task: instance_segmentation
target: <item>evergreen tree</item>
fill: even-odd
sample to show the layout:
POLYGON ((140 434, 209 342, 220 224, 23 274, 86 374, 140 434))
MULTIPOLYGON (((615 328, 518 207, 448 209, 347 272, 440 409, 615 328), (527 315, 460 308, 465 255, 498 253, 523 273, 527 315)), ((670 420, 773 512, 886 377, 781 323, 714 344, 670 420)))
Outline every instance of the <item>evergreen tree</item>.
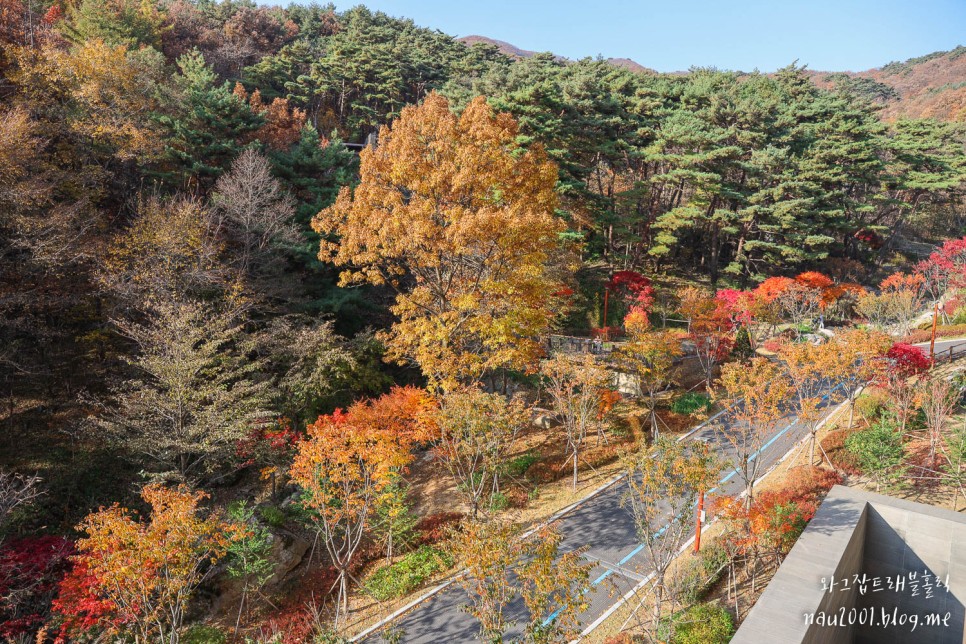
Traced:
POLYGON ((195 50, 178 58, 179 74, 173 79, 174 93, 170 112, 160 115, 158 120, 167 131, 166 153, 170 166, 167 174, 187 180, 193 179, 208 185, 229 166, 231 162, 245 146, 245 139, 263 123, 263 118, 253 112, 249 104, 234 94, 228 81, 218 86, 214 71, 207 65, 199 52, 195 50))
POLYGON ((65 18, 59 25, 61 32, 70 40, 78 44, 94 40, 101 40, 111 46, 123 45, 135 50, 140 46, 149 46, 159 50, 165 17, 156 4, 137 0, 82 0, 77 3, 67 3, 67 12, 65 18))

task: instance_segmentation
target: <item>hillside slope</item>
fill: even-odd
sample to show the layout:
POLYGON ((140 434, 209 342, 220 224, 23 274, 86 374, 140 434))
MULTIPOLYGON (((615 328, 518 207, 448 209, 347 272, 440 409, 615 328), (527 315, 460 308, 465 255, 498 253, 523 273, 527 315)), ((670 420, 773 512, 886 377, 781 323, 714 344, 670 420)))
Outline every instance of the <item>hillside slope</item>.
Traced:
POLYGON ((950 51, 938 52, 900 62, 892 62, 880 68, 859 72, 812 72, 815 83, 823 87, 831 87, 845 82, 855 89, 884 104, 882 115, 885 120, 893 120, 900 117, 929 117, 945 120, 966 120, 966 47, 960 46, 950 51))

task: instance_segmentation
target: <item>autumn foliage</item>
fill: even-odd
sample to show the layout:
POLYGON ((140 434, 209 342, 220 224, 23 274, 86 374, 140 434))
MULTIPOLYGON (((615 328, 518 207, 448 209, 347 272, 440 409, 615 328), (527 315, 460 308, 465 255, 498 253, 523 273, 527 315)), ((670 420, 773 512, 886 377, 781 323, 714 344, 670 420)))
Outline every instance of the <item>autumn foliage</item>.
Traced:
POLYGON ((321 417, 307 428, 307 438, 300 443, 289 473, 292 479, 304 492, 302 503, 311 513, 322 542, 337 573, 338 599, 335 622, 338 627, 346 612, 350 568, 370 524, 375 507, 386 494, 399 473, 412 459, 411 450, 415 443, 431 438, 431 414, 432 399, 423 391, 411 387, 397 388, 373 401, 361 401, 346 409, 321 417))
POLYGON ((390 285, 398 292, 392 310, 399 320, 386 335, 390 358, 416 362, 431 381, 449 387, 479 379, 485 372, 502 367, 526 369, 540 353, 540 336, 547 331, 554 314, 555 295, 562 287, 549 268, 564 224, 555 216, 557 171, 538 144, 521 153, 516 140, 517 124, 509 114, 495 114, 481 96, 456 117, 443 97, 431 93, 419 107, 406 107, 394 125, 381 129, 378 147, 361 152, 361 182, 354 191, 344 187, 334 205, 319 214, 313 225, 324 237, 319 257, 342 268, 341 284, 369 283, 390 285))
POLYGON ((181 487, 174 489, 151 484, 142 490, 141 497, 152 509, 146 522, 137 520, 128 509, 115 505, 89 515, 77 528, 87 535, 77 541, 72 572, 61 582, 59 596, 54 602, 54 609, 63 619, 61 634, 69 640, 92 631, 109 636, 135 633, 145 641, 167 640, 181 630, 190 598, 239 533, 237 528, 214 517, 201 518, 199 505, 208 495, 181 487))
POLYGON ((624 297, 627 312, 624 319, 624 324, 627 329, 641 331, 646 329, 649 325, 648 315, 654 302, 654 289, 650 279, 634 271, 618 271, 613 273, 609 281, 605 284, 605 288, 614 295, 624 297))
POLYGON ((759 492, 750 505, 744 503, 741 499, 729 496, 718 497, 714 503, 714 512, 724 520, 729 527, 728 537, 736 554, 740 556, 771 555, 778 563, 791 548, 798 536, 815 513, 825 494, 843 478, 836 471, 808 466, 801 466, 792 470, 780 489, 759 492))
POLYGON ((5 542, 0 549, 0 637, 8 641, 17 641, 36 632, 47 620, 51 601, 61 580, 70 567, 70 557, 74 552, 73 542, 65 537, 45 536, 23 538, 5 542))

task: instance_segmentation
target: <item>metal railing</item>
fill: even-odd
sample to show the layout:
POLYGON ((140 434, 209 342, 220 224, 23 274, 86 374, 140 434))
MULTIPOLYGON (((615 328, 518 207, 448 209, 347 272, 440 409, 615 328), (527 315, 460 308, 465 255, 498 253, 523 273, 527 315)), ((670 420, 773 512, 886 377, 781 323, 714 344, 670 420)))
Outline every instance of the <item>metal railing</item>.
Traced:
POLYGON ((949 348, 933 354, 935 362, 951 361, 963 356, 966 355, 966 342, 963 342, 949 347, 949 348))
POLYGON ((562 335, 549 335, 546 340, 549 353, 582 354, 588 353, 594 355, 607 356, 621 343, 609 341, 606 342, 598 338, 593 338, 562 335))

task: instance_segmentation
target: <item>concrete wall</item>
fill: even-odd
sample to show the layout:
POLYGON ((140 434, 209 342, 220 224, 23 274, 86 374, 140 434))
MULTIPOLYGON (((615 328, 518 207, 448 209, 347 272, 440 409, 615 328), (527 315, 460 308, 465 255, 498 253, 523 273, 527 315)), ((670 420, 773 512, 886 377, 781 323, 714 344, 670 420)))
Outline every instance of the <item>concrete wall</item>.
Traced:
POLYGON ((955 512, 839 486, 831 491, 732 641, 741 644, 755 644, 763 642, 838 644, 848 642, 867 644, 922 642, 948 644, 964 642, 966 623, 966 517, 955 512), (872 623, 825 626, 808 622, 805 614, 848 615, 854 609, 853 615, 872 616, 872 623), (949 592, 934 585, 929 598, 921 582, 923 575, 949 580, 949 592), (836 580, 849 579, 848 589, 837 586, 832 592, 822 590, 822 577, 828 578, 833 570, 836 580), (920 623, 912 630, 911 623, 883 625, 885 616, 916 616, 920 623), (926 614, 940 615, 946 624, 926 626, 926 614), (867 581, 864 595, 854 583, 854 575, 865 575, 867 581), (901 593, 886 580, 905 577, 905 588, 901 593), (908 576, 915 571, 920 582, 915 594, 908 576), (877 588, 873 583, 874 577, 881 581, 877 588))
POLYGON ((828 496, 777 572, 733 639, 732 644, 746 644, 814 642, 835 644, 852 642, 852 630, 848 628, 830 629, 808 624, 805 615, 821 611, 832 612, 844 607, 847 612, 855 604, 853 593, 823 590, 822 577, 828 578, 834 573, 836 580, 857 573, 862 563, 865 532, 866 503, 840 494, 847 489, 836 486, 828 496))

